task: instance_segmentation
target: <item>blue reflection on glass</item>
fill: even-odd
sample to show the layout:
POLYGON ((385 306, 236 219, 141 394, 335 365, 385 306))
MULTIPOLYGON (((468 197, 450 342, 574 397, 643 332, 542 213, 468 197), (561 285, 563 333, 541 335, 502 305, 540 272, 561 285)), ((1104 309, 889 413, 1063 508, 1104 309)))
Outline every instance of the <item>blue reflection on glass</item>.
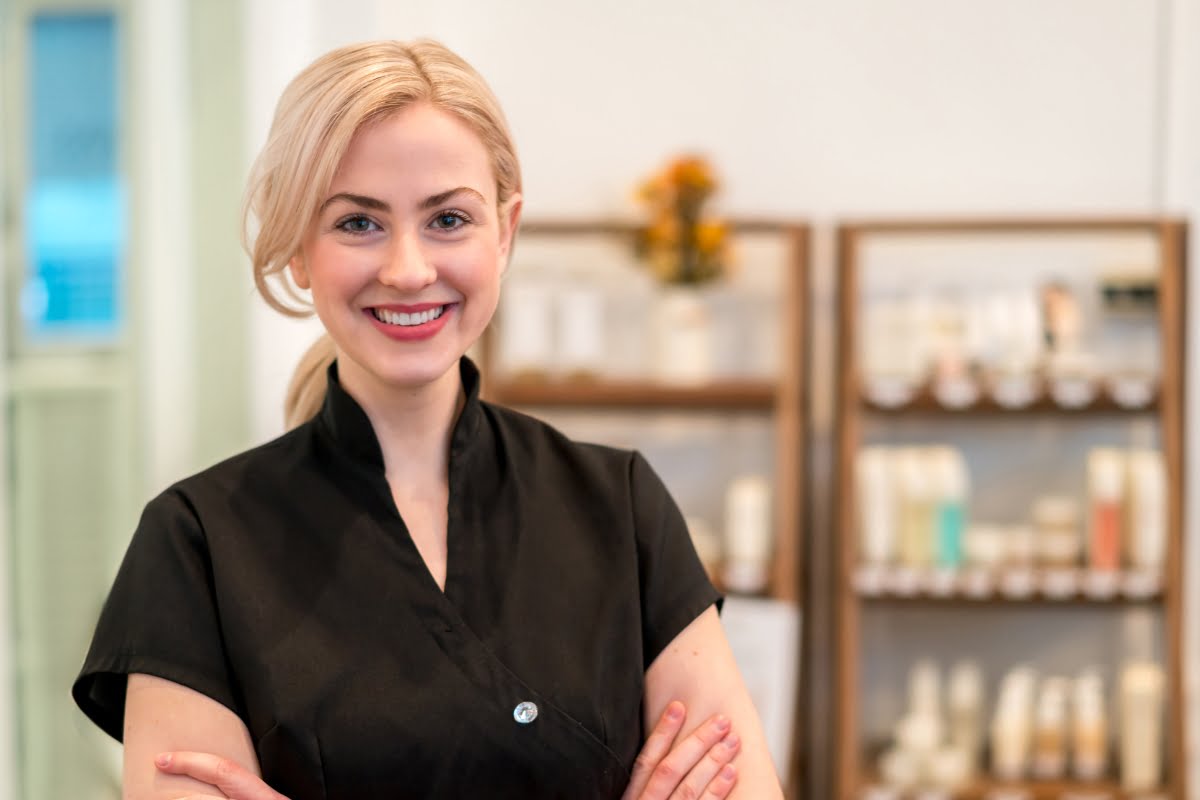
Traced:
POLYGON ((116 23, 112 14, 41 14, 32 21, 29 80, 31 168, 26 200, 25 237, 29 269, 20 302, 27 333, 32 339, 111 340, 118 330, 122 314, 121 277, 125 243, 125 189, 117 164, 117 122, 118 100, 116 23))

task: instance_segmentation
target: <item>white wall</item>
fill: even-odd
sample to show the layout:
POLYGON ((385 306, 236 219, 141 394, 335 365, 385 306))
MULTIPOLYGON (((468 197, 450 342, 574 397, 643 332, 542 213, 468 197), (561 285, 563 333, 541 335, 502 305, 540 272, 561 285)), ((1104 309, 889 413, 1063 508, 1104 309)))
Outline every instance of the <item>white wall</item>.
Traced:
MULTIPOLYGON (((488 77, 508 112, 524 162, 528 218, 630 215, 632 185, 667 157, 689 147, 707 152, 723 175, 722 209, 728 213, 803 217, 819 222, 815 288, 818 298, 831 298, 831 221, 866 214, 1175 212, 1200 217, 1200 0, 1013 0, 1003 3, 964 3, 959 0, 802 0, 668 0, 601 4, 552 0, 434 4, 388 0, 249 0, 247 74, 252 109, 247 139, 255 150, 264 139, 271 105, 287 78, 307 60, 337 44, 365 38, 435 36, 460 52, 488 77)), ((278 432, 283 387, 291 366, 316 331, 254 312, 254 431, 260 439, 278 432)), ((1189 352, 1192 397, 1200 364, 1200 280, 1192 280, 1189 352)), ((817 373, 829 375, 831 345, 827 338, 814 341, 817 373)), ((1200 547, 1188 548, 1190 585, 1200 586, 1200 547)), ((1200 497, 1200 465, 1193 456, 1188 495, 1200 497)), ((831 397, 814 397, 818 420, 828 420, 831 397)), ((1199 516, 1189 508, 1186 540, 1195 543, 1199 516)), ((1200 453, 1200 434, 1190 425, 1187 454, 1200 453)), ((1191 623, 1189 654, 1200 648, 1191 623)), ((1188 619, 1200 619, 1193 596, 1188 619)))
POLYGON ((134 0, 130 16, 131 118, 129 146, 136 213, 171 222, 131 226, 131 244, 138 267, 138 284, 134 292, 136 329, 153 332, 139 341, 137 373, 145 424, 147 492, 157 493, 192 468, 194 448, 194 374, 195 352, 192 292, 194 267, 189 247, 191 224, 189 153, 189 115, 186 37, 186 6, 183 0, 134 0))

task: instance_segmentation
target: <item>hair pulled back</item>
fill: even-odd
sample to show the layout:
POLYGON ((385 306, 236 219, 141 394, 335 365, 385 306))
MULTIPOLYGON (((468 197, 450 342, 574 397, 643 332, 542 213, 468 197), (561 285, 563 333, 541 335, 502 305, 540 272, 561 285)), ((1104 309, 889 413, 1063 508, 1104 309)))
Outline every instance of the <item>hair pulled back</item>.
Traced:
MULTIPOLYGON (((312 315, 312 305, 289 279, 288 262, 299 252, 303 238, 355 133, 362 127, 418 103, 428 103, 455 116, 477 134, 489 153, 501 205, 522 188, 519 164, 512 138, 499 103, 485 81, 467 62, 441 44, 427 39, 410 42, 380 41, 349 45, 323 55, 298 74, 281 94, 266 143, 251 170, 244 209, 243 240, 251 259, 256 289, 271 307, 292 318, 312 315)), ((285 422, 289 429, 311 418, 320 408, 326 389, 326 371, 335 354, 333 341, 323 334, 303 356, 290 383, 285 402, 285 422)))

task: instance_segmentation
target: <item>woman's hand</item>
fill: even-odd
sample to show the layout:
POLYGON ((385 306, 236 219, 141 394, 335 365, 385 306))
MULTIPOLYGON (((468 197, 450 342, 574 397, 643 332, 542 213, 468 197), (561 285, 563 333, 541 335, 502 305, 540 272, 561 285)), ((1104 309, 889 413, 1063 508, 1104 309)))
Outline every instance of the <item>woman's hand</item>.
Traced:
POLYGON ((674 701, 669 704, 637 757, 629 785, 621 800, 721 800, 727 797, 736 782, 736 769, 730 762, 740 749, 740 738, 730 731, 730 720, 720 715, 713 716, 677 745, 676 740, 684 725, 686 711, 682 703, 674 701))
MULTIPOLYGON (((669 704, 637 757, 630 782, 621 800, 677 800, 682 797, 697 800, 724 800, 736 783, 736 769, 730 762, 740 749, 740 738, 730 731, 730 720, 720 715, 712 717, 681 742, 675 743, 687 717, 683 704, 676 701, 669 704)), ((255 775, 231 760, 205 753, 189 752, 161 753, 154 761, 161 772, 187 776, 213 787, 220 795, 194 795, 179 800, 288 800, 255 775)))
POLYGON ((221 794, 214 795, 191 795, 178 800, 289 800, 272 789, 261 779, 232 760, 205 753, 189 752, 171 752, 158 755, 154 762, 161 772, 179 775, 184 775, 211 786, 221 794))

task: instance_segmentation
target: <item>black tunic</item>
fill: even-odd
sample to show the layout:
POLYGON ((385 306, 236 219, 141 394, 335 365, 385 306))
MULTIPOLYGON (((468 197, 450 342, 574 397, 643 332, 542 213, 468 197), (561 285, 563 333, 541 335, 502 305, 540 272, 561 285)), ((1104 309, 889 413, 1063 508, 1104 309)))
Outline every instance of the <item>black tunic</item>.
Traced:
POLYGON ((659 479, 639 454, 570 441, 543 422, 478 400, 478 372, 463 358, 461 372, 468 399, 452 433, 449 464, 448 562, 444 592, 438 588, 398 514, 384 474, 381 452, 366 414, 338 384, 334 366, 324 407, 313 421, 175 485, 148 503, 102 613, 73 696, 83 711, 112 736, 121 738, 126 674, 147 672, 195 689, 232 709, 247 724, 267 783, 293 800, 361 800, 409 798, 619 798, 644 735, 641 713, 645 668, 684 627, 718 599, 692 548, 681 515, 659 479))

